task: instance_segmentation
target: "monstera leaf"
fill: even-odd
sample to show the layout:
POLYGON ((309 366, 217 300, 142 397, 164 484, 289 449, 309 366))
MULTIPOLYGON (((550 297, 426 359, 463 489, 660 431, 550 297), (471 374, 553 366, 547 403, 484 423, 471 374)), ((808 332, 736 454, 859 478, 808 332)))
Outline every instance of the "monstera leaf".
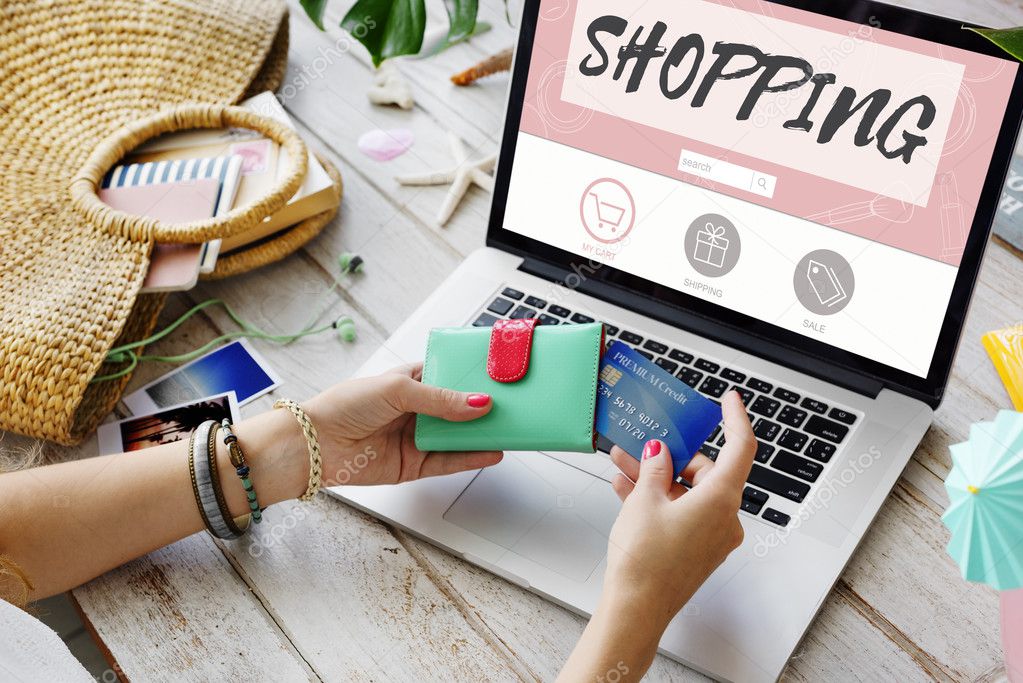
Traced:
MULTIPOLYGON (((341 21, 341 26, 367 48, 375 66, 379 66, 386 59, 398 56, 418 54, 422 48, 426 24, 425 0, 357 0, 341 21)), ((436 51, 467 39, 486 26, 477 23, 478 0, 444 0, 450 25, 447 36, 436 51)), ((323 18, 328 0, 300 0, 300 4, 317 27, 324 31, 323 18)))

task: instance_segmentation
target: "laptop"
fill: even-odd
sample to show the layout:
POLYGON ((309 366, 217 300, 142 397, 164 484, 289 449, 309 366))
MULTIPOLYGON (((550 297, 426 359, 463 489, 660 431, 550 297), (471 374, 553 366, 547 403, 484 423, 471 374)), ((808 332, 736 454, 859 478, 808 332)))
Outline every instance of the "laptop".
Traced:
MULTIPOLYGON (((422 358, 431 327, 489 325, 502 318, 539 318, 545 326, 605 321, 609 340, 624 341, 713 400, 734 387, 747 404, 759 445, 740 511, 746 540, 707 581, 662 636, 660 652, 716 679, 774 681, 780 674, 922 438, 946 386, 1023 112, 1020 69, 993 46, 955 21, 863 0, 646 0, 525 0, 485 246, 468 257, 360 370, 365 376, 422 358)), ((497 467, 395 486, 333 488, 334 496, 580 614, 592 613, 601 591, 608 532, 621 506, 609 483, 615 472, 603 442, 597 454, 510 452, 497 467)), ((700 449, 713 459, 724 442, 717 432, 700 449)))

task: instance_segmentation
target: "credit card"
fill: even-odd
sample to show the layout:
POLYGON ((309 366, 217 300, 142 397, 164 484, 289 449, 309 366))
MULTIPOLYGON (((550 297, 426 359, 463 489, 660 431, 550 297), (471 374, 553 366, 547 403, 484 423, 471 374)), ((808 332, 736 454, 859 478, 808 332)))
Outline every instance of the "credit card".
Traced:
POLYGON ((659 439, 667 445, 672 455, 675 475, 679 475, 705 441, 723 419, 720 406, 620 341, 615 341, 605 352, 599 375, 595 425, 597 432, 616 444, 637 460, 641 459, 643 448, 648 440, 659 439))

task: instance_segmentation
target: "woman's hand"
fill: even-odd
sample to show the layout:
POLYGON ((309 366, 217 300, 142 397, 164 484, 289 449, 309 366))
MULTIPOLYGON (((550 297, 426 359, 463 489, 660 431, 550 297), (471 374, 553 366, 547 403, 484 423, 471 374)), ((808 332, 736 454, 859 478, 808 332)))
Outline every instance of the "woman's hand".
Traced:
POLYGON ((430 453, 417 450, 414 441, 415 415, 420 413, 453 421, 469 421, 486 415, 493 408, 490 396, 479 393, 464 393, 425 385, 420 381, 422 364, 399 368, 380 376, 351 380, 335 385, 302 405, 318 431, 323 460, 323 482, 326 486, 347 484, 360 485, 391 484, 432 476, 450 474, 497 464, 502 458, 501 452, 456 452, 430 453))
POLYGON ((621 680, 638 680, 650 665, 665 627, 709 576, 743 540, 743 530, 738 517, 742 492, 754 458, 756 443, 743 403, 734 391, 723 398, 725 444, 716 462, 698 453, 683 471, 683 478, 694 485, 690 490, 674 482, 671 455, 661 441, 648 442, 640 463, 616 446, 610 455, 623 474, 616 475, 612 485, 624 504, 609 537, 609 549, 602 598, 581 640, 563 670, 559 681, 601 679, 614 669, 621 680))
POLYGON ((756 448, 756 441, 739 395, 731 391, 723 400, 725 445, 715 463, 699 452, 683 471, 683 478, 694 485, 689 491, 674 481, 672 459, 665 444, 655 440, 646 445, 641 463, 619 449, 613 449, 611 456, 623 473, 616 476, 612 485, 624 504, 609 538, 608 569, 605 576, 605 596, 612 600, 632 600, 649 617, 656 615, 664 627, 709 576, 743 540, 743 530, 738 516, 743 488, 751 468, 756 448))

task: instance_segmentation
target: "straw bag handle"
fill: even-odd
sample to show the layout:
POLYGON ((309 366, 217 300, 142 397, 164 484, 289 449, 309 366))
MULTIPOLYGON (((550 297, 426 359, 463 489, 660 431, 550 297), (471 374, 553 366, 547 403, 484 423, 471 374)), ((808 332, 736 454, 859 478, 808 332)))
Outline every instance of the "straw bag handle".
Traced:
POLYGON ((239 107, 220 105, 181 105, 121 127, 97 147, 71 182, 70 189, 72 205, 89 223, 133 241, 171 243, 200 243, 213 239, 229 237, 249 230, 286 205, 302 184, 307 170, 307 150, 303 142, 293 130, 273 119, 239 107), (165 224, 153 218, 130 215, 113 209, 100 200, 97 193, 104 175, 128 153, 144 142, 161 134, 187 129, 240 127, 253 130, 280 144, 287 153, 291 164, 288 174, 268 195, 253 203, 233 209, 225 215, 207 220, 178 224, 165 224))

